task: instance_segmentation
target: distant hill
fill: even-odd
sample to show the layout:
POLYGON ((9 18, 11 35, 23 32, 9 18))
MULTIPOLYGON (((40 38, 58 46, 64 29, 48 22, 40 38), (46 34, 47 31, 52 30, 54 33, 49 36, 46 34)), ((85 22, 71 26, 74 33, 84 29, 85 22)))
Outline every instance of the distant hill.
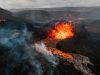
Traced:
POLYGON ((37 23, 41 22, 40 23, 48 22, 52 20, 52 17, 50 13, 46 11, 42 10, 34 10, 36 11, 32 10, 23 10, 23 11, 16 13, 18 17, 19 17, 30 22, 39 22, 37 23))
POLYGON ((27 15, 27 17, 31 15, 32 18, 32 16, 37 18, 37 15, 40 16, 41 15, 51 17, 51 18, 49 18, 47 19, 51 20, 52 17, 53 20, 55 19, 56 20, 63 19, 67 19, 67 17, 71 15, 71 18, 76 19, 82 19, 80 20, 85 19, 100 19, 100 14, 99 16, 100 10, 100 8, 98 7, 63 7, 61 8, 48 8, 34 9, 24 9, 20 10, 22 9, 18 10, 19 9, 15 10, 10 10, 12 11, 19 15, 21 17, 26 17, 27 15), (44 12, 45 15, 43 15, 44 12), (46 14, 49 13, 49 15, 46 14), (22 16, 23 13, 24 16, 22 16), (35 14, 36 12, 37 14, 35 14))
POLYGON ((7 10, 0 8, 0 16, 4 16, 5 17, 10 18, 14 15, 12 15, 13 13, 7 10))

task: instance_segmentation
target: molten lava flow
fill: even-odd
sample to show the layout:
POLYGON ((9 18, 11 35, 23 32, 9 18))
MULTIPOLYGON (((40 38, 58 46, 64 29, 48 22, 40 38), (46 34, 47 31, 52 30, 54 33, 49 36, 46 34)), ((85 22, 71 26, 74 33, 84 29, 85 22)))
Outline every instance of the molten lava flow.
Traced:
POLYGON ((49 37, 55 40, 60 40, 73 37, 74 35, 73 28, 73 24, 70 22, 60 22, 58 23, 51 29, 49 33, 49 37))
POLYGON ((49 47, 48 46, 48 50, 50 50, 53 54, 57 55, 66 59, 72 59, 73 61, 74 57, 74 56, 69 53, 66 53, 55 48, 49 47))

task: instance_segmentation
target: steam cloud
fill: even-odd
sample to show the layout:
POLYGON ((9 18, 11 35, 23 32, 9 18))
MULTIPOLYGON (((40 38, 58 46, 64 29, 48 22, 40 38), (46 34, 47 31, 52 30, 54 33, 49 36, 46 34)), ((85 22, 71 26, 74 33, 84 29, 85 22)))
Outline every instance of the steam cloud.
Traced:
MULTIPOLYGON (((89 69, 87 65, 89 65, 87 64, 93 65, 88 57, 78 54, 74 54, 74 57, 76 57, 74 61, 71 61, 74 65, 75 68, 83 73, 83 75, 94 75, 90 69, 89 69)), ((70 61, 69 60, 69 62, 70 62, 70 61)))

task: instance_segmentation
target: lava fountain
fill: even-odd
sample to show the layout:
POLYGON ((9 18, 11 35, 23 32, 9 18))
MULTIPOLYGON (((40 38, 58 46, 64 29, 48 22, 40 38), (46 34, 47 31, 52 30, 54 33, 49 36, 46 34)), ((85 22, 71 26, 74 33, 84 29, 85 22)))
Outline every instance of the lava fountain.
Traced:
POLYGON ((48 36, 54 40, 64 40, 62 39, 72 38, 74 35, 73 27, 73 23, 71 22, 57 22, 53 28, 49 31, 49 35, 48 36))

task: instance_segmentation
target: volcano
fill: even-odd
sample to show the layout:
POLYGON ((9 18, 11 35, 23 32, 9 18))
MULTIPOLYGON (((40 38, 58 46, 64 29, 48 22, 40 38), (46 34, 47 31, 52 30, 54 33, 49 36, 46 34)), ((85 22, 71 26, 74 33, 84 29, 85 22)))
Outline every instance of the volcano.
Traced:
MULTIPOLYGON (((27 15, 24 16, 22 15, 24 14, 9 13, 9 11, 3 10, 2 9, 3 13, 6 12, 7 12, 6 16, 1 14, 1 15, 7 20, 0 23, 0 69, 0 75, 98 75, 100 74, 99 70, 100 66, 100 61, 99 41, 93 38, 86 26, 87 24, 91 24, 93 22, 86 22, 89 20, 78 22, 80 23, 77 23, 72 20, 66 20, 66 17, 64 21, 62 18, 58 17, 56 18, 61 18, 58 20, 59 19, 55 20, 56 16, 60 13, 56 14, 54 19, 48 18, 48 16, 51 16, 50 13, 43 11, 45 10, 37 12, 37 11, 32 15, 36 14, 35 13, 39 14, 39 12, 40 12, 40 16, 38 15, 34 16, 36 17, 34 21, 33 22, 31 16, 28 17, 27 15), (41 17, 43 17, 43 15, 47 16, 42 21, 41 17), (22 18, 25 17, 26 16, 26 18, 22 18), (46 21, 46 22, 43 21, 47 20, 46 21), (10 16, 9 18, 7 17, 10 16)), ((77 15, 77 11, 75 9, 75 14, 73 15, 77 15)), ((30 12, 24 13, 24 11, 22 12, 25 14, 27 14, 30 12)), ((53 17, 55 12, 57 11, 53 11, 53 17)), ((63 11, 63 13, 65 12, 67 11, 63 11)), ((74 9, 73 12, 74 14, 74 9)))

